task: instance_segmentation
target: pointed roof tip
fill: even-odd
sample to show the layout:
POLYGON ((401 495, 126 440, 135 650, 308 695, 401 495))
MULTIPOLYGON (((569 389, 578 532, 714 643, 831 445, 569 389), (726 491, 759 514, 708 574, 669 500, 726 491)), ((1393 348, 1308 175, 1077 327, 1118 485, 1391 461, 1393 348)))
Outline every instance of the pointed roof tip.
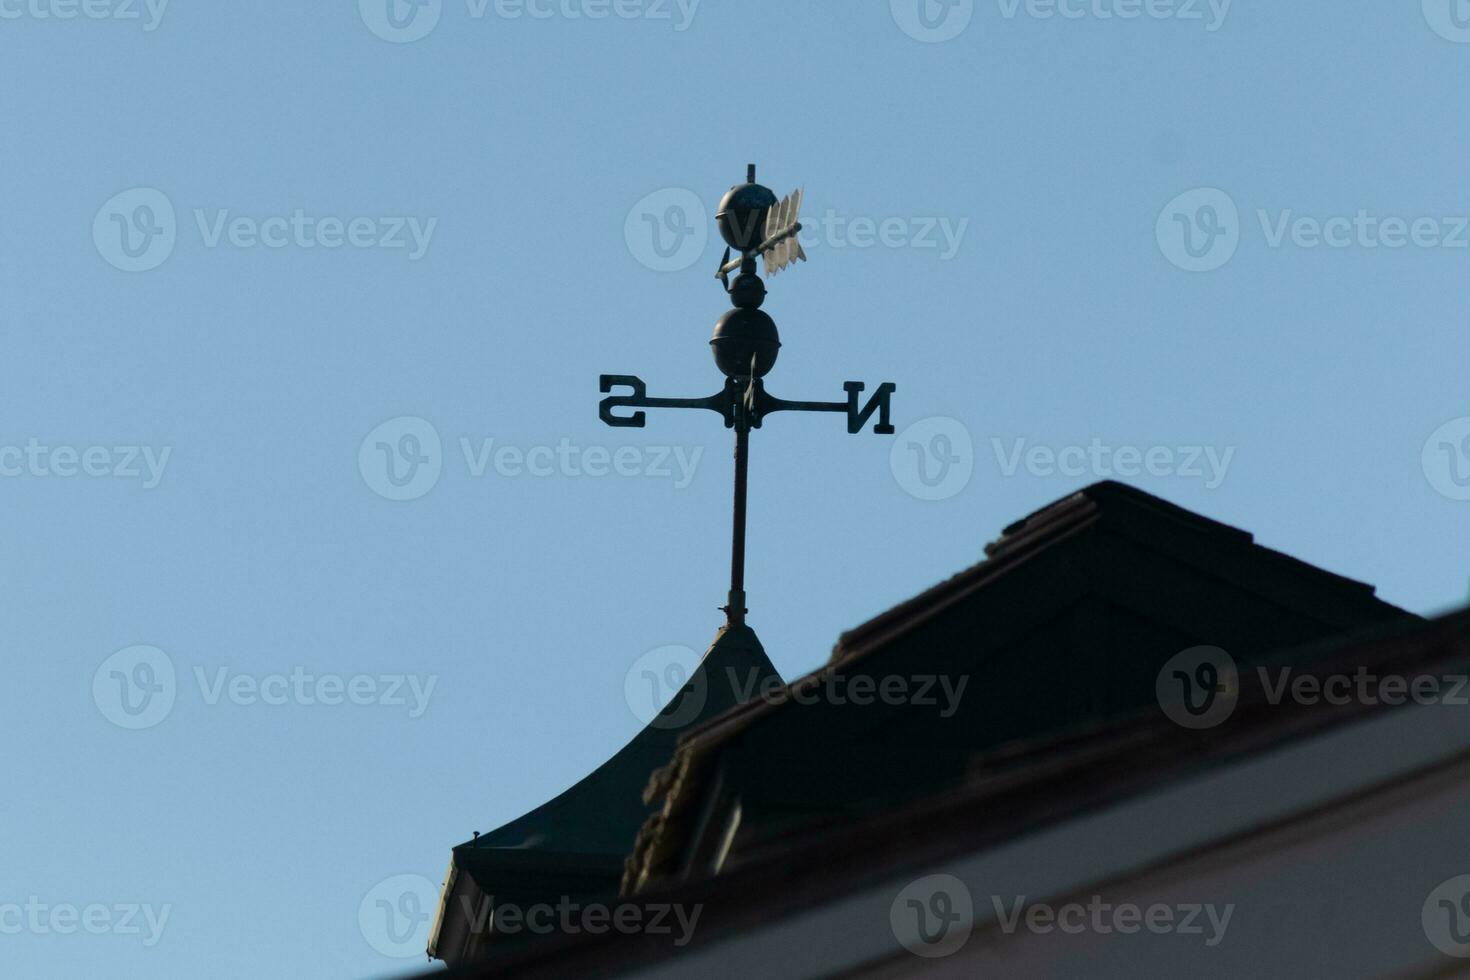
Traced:
POLYGON ((742 623, 737 624, 727 623, 719 627, 714 638, 704 654, 705 659, 717 649, 750 649, 765 652, 755 632, 748 624, 742 623))
POLYGON ((700 659, 699 668, 704 674, 732 668, 741 668, 748 672, 752 667, 762 674, 768 673, 780 677, 754 630, 746 624, 727 624, 719 627, 714 638, 700 659))

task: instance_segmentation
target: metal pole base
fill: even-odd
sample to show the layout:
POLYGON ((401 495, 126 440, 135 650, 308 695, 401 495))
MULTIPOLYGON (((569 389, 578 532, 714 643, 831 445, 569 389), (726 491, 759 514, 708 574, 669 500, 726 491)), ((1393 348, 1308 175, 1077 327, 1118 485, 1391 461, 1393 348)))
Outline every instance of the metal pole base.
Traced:
POLYGON ((727 616, 727 625, 734 626, 745 625, 745 616, 748 611, 746 607, 746 593, 742 590, 730 590, 727 606, 721 607, 727 616))

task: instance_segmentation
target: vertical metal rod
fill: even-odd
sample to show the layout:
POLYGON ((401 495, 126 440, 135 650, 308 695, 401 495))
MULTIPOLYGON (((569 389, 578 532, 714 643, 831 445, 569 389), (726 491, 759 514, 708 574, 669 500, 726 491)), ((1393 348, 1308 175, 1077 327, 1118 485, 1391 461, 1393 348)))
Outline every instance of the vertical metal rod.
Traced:
POLYGON ((734 510, 732 544, 731 583, 728 604, 726 608, 728 626, 744 625, 746 612, 744 582, 747 487, 749 444, 749 426, 742 420, 736 425, 734 493, 734 510))

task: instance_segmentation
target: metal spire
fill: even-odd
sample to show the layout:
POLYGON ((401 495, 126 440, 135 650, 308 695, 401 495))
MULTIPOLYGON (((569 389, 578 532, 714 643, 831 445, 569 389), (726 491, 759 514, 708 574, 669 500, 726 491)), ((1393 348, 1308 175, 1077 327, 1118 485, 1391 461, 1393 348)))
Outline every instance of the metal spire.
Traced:
POLYGON ((766 394, 762 379, 774 365, 781 345, 775 321, 761 309, 766 296, 765 284, 757 273, 757 256, 763 259, 768 277, 806 257, 797 236, 802 229, 799 219, 803 192, 799 190, 779 201, 769 189, 755 182, 756 167, 750 164, 746 184, 733 186, 721 201, 716 218, 727 247, 716 274, 734 306, 718 320, 710 343, 717 366, 726 377, 723 390, 706 398, 656 398, 647 396, 645 382, 632 375, 601 375, 599 417, 613 427, 645 427, 646 412, 614 415, 618 408, 695 408, 716 411, 735 432, 734 497, 730 587, 725 610, 729 626, 743 625, 747 611, 744 574, 750 431, 760 427, 764 416, 779 411, 845 412, 850 433, 859 433, 876 411, 875 434, 892 434, 890 399, 897 386, 882 382, 865 405, 858 406, 864 383, 848 381, 843 386, 848 398, 843 402, 788 401, 766 394), (610 394, 614 388, 630 389, 626 394, 610 394), (733 284, 728 277, 738 271, 733 284), (731 260, 732 249, 740 256, 731 260))

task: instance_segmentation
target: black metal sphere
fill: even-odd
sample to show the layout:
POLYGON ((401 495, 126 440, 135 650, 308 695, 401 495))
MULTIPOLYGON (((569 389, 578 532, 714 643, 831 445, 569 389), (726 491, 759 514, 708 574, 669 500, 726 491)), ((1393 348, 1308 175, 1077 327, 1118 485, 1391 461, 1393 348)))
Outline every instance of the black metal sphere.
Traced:
POLYGON ((732 187, 721 201, 716 216, 720 233, 728 245, 741 252, 749 251, 760 245, 763 240, 764 225, 769 209, 778 203, 778 199, 770 189, 760 184, 748 183, 732 187))
POLYGON ((749 309, 757 309, 762 305, 766 295, 766 290, 763 282, 759 276, 751 273, 743 273, 736 278, 730 288, 730 298, 733 305, 737 307, 749 309))
POLYGON ((775 364, 780 344, 775 320, 761 310, 736 308, 725 313, 717 323, 710 343, 717 366, 726 377, 750 377, 754 357, 754 377, 761 377, 768 373, 775 364))

